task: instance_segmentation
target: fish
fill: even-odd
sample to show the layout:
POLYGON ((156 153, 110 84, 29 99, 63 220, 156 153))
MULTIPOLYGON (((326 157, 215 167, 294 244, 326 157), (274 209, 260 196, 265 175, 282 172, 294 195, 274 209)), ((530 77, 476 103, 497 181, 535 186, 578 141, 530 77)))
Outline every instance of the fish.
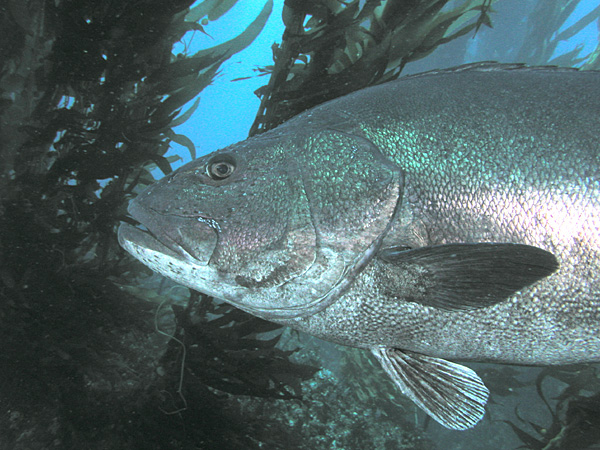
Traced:
POLYGON ((123 223, 117 232, 121 246, 151 269, 183 285, 221 299, 249 313, 335 343, 370 351, 401 392, 444 427, 461 431, 473 427, 484 417, 489 391, 477 373, 463 363, 476 362, 546 366, 600 361, 600 71, 482 62, 406 76, 326 102, 296 116, 272 130, 198 158, 152 184, 129 203, 128 212, 141 226, 123 223))

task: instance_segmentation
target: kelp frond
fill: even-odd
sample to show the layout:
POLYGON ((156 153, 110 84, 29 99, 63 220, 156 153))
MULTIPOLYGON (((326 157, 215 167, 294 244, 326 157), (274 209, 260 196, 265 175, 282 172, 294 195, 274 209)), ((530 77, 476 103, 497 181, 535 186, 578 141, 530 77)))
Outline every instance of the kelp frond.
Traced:
POLYGON ((271 74, 269 84, 255 92, 261 99, 261 105, 249 135, 269 130, 293 116, 316 105, 368 86, 396 79, 407 63, 425 57, 439 46, 478 29, 481 25, 492 26, 489 15, 491 4, 490 0, 466 0, 451 8, 454 3, 447 0, 425 0, 410 2, 399 0, 355 0, 344 2, 324 0, 298 0, 285 2, 283 17, 286 27, 281 45, 273 47, 274 66, 261 70, 271 74))
POLYGON ((598 6, 574 23, 565 29, 565 25, 578 6, 584 2, 580 0, 567 0, 562 2, 537 2, 528 22, 528 31, 523 45, 516 60, 532 65, 543 65, 547 64, 568 67, 573 67, 585 62, 584 68, 592 69, 600 67, 597 62, 597 56, 600 50, 600 45, 591 55, 581 55, 582 45, 567 53, 556 57, 554 55, 559 44, 573 38, 586 27, 595 21, 600 20, 600 6, 598 6))
POLYGON ((516 417, 527 426, 523 427, 509 421, 505 421, 523 443, 525 448, 537 450, 581 449, 596 448, 600 442, 600 388, 600 379, 597 368, 593 366, 584 366, 560 367, 547 367, 540 372, 536 380, 537 393, 548 409, 551 418, 550 423, 544 426, 532 421, 521 418, 517 412, 516 417), (547 398, 543 388, 545 381, 555 379, 567 385, 558 396, 552 399, 553 405, 547 398), (591 396, 584 395, 585 392, 597 392, 591 396), (534 431, 526 431, 528 427, 534 431))

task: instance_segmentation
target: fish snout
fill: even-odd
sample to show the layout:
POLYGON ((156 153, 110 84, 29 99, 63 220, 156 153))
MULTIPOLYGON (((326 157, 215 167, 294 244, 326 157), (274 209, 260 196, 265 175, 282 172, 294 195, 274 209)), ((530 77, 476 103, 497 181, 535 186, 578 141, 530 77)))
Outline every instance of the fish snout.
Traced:
POLYGON ((138 200, 139 196, 130 203, 128 211, 132 218, 139 222, 147 231, 138 228, 139 231, 147 235, 141 245, 148 245, 148 239, 152 238, 164 247, 196 265, 204 265, 208 264, 217 244, 217 233, 220 229, 219 223, 215 220, 198 213, 175 212, 170 208, 156 209, 154 205, 150 205, 138 200))

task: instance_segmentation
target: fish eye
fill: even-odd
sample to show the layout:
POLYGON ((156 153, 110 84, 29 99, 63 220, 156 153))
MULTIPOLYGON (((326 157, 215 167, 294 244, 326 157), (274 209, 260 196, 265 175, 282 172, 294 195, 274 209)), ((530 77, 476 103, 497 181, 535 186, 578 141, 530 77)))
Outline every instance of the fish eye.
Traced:
POLYGON ((236 168, 234 162, 228 158, 224 159, 219 158, 209 162, 206 167, 206 173, 211 179, 219 181, 227 178, 232 175, 236 168))

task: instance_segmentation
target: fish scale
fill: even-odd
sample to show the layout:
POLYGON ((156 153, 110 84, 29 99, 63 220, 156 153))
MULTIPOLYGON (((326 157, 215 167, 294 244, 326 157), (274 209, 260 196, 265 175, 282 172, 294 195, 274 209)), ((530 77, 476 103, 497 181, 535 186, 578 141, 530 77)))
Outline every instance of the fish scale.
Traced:
POLYGON ((252 314, 336 343, 370 350, 400 390, 438 422, 451 429, 470 429, 483 417, 489 391, 475 371, 452 361, 473 361, 541 365, 600 361, 600 113, 600 72, 507 64, 479 63, 401 78, 333 100, 299 115, 271 131, 193 161, 152 186, 131 202, 129 213, 148 230, 121 225, 118 238, 123 247, 154 270, 189 287, 220 298, 252 314))

